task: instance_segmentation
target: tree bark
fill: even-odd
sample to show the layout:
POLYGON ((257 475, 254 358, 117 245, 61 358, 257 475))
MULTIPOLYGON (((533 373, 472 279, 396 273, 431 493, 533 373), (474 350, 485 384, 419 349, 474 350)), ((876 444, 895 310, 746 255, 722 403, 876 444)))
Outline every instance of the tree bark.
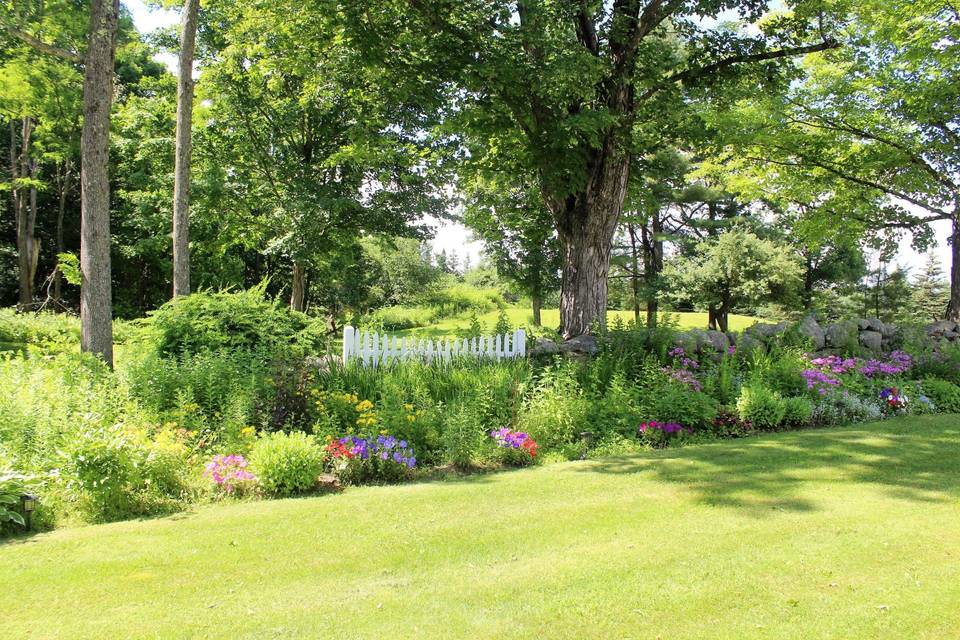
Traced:
POLYGON ((635 226, 632 224, 627 224, 627 231, 630 242, 632 269, 630 275, 633 300, 634 322, 638 327, 640 323, 640 264, 639 253, 635 226))
MULTIPOLYGON (((16 185, 13 192, 16 221, 18 259, 19 309, 24 310, 32 309, 34 283, 37 260, 37 245, 35 237, 36 203, 37 195, 36 188, 32 186, 27 189, 16 185)), ((15 151, 15 129, 12 129, 13 140, 11 150, 12 174, 13 180, 34 178, 36 163, 30 158, 32 133, 34 129, 33 120, 29 116, 22 119, 21 126, 19 155, 15 151)))
POLYGON ((185 0, 181 23, 177 100, 173 227, 173 297, 190 295, 189 210, 191 179, 190 175, 192 146, 192 116, 194 85, 192 76, 198 16, 199 0, 185 0))
POLYGON ((112 104, 115 45, 120 0, 91 0, 90 27, 84 74, 83 99, 83 124, 81 138, 81 239, 80 262, 82 279, 81 292, 81 350, 101 356, 109 366, 113 366, 110 230, 109 142, 110 110, 112 104))
MULTIPOLYGON (((66 204, 72 173, 72 159, 66 158, 58 171, 58 183, 59 191, 57 220, 55 234, 56 255, 58 256, 65 251, 64 240, 64 223, 66 204)), ((62 274, 58 267, 53 273, 53 299, 59 303, 62 296, 62 274)))
POLYGON ((534 295, 532 298, 532 304, 533 324, 536 328, 542 326, 542 298, 538 295, 534 295))
POLYGON ((562 197, 549 193, 543 194, 557 222, 563 262, 560 307, 561 335, 566 339, 589 333, 595 322, 601 329, 605 327, 608 290, 607 276, 609 269, 612 243, 625 196, 629 174, 629 155, 616 144, 621 138, 612 132, 607 138, 602 148, 595 151, 589 161, 585 188, 578 192, 562 197))
POLYGON ((290 308, 295 311, 305 312, 306 304, 306 268, 300 263, 294 262, 292 270, 292 283, 290 303, 290 308))
POLYGON ((949 320, 956 322, 960 322, 960 201, 957 202, 952 220, 951 255, 950 278, 950 297, 945 316, 949 320))

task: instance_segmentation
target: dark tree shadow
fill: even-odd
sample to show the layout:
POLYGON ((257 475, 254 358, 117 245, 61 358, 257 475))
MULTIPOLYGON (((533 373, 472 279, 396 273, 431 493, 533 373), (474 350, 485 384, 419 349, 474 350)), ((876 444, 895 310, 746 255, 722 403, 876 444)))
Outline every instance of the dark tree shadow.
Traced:
POLYGON ((798 431, 652 452, 640 455, 602 459, 585 464, 578 470, 585 473, 635 474, 658 481, 685 485, 699 503, 745 509, 757 515, 768 515, 775 511, 804 511, 816 509, 815 504, 801 496, 801 486, 811 481, 823 483, 869 483, 883 487, 891 497, 919 502, 943 502, 960 498, 960 416, 915 418, 841 428, 798 431))

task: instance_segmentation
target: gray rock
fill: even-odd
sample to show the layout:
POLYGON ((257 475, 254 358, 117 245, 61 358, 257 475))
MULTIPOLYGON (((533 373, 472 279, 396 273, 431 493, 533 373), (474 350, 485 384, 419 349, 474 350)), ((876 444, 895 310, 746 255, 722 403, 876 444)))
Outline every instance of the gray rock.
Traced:
POLYGON ((942 334, 949 332, 957 332, 957 323, 949 320, 941 320, 927 325, 926 331, 929 335, 942 334))
POLYGON ((556 354, 560 352, 560 346, 554 341, 542 338, 537 338, 533 346, 529 349, 528 354, 529 356, 534 357, 552 355, 556 354))
POLYGON ((825 342, 827 347, 838 349, 848 346, 857 344, 858 323, 854 321, 847 321, 829 325, 825 330, 825 342))
POLYGON ((858 324, 858 329, 862 331, 870 329, 870 320, 865 318, 861 318, 856 320, 857 326, 858 324))
POLYGON ((953 331, 943 332, 942 337, 947 340, 952 341, 956 340, 960 337, 960 333, 953 331))
POLYGON ((878 352, 882 350, 883 339, 882 335, 879 331, 867 330, 865 331, 861 331, 859 335, 859 341, 861 345, 870 350, 878 352))
POLYGON ((885 326, 883 322, 877 318, 867 318, 868 326, 869 330, 878 332, 882 334, 884 331, 885 326))
POLYGON ((744 333, 740 338, 737 344, 738 353, 745 354, 750 352, 756 349, 760 349, 762 352, 765 348, 765 344, 764 341, 748 333, 744 333))
POLYGON ((824 348, 825 344, 825 333, 823 329, 816 320, 814 316, 811 315, 804 318, 800 323, 798 329, 801 335, 805 336, 811 341, 814 350, 820 350, 824 348))
POLYGON ((710 345, 714 351, 721 352, 726 352, 726 351, 730 345, 730 341, 727 335, 722 332, 714 330, 707 330, 705 333, 710 345))
POLYGON ((570 355, 585 355, 592 356, 599 352, 600 348, 595 337, 589 334, 585 334, 570 339, 559 345, 559 350, 564 353, 570 355))
POLYGON ((748 328, 745 332, 759 339, 769 339, 784 332, 788 328, 786 323, 771 324, 767 323, 757 323, 748 328))
POLYGON ((884 323, 880 331, 883 335, 887 339, 895 337, 899 332, 899 327, 892 323, 884 323))

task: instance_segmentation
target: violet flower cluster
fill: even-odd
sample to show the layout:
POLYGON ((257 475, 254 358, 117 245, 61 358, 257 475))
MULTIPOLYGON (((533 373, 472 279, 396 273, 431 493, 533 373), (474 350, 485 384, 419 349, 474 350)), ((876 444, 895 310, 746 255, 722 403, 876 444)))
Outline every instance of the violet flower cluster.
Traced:
POLYGON ((867 361, 857 370, 866 377, 871 378, 877 375, 898 375, 904 373, 910 369, 912 365, 912 357, 908 354, 902 351, 892 351, 886 360, 871 359, 867 361))
POLYGON ((653 420, 643 422, 639 425, 638 429, 641 434, 650 431, 660 431, 665 434, 670 434, 684 432, 693 433, 693 429, 689 427, 685 427, 678 423, 674 422, 660 422, 653 420))
POLYGON ((684 384, 694 391, 702 391, 702 385, 693 372, 687 369, 681 368, 680 369, 668 367, 663 369, 663 372, 669 376, 674 381, 684 384))
POLYGON ((349 451, 350 457, 358 458, 362 460, 373 460, 392 461, 412 469, 416 464, 416 459, 413 448, 406 440, 400 440, 390 435, 380 435, 375 438, 369 438, 354 436, 347 436, 337 440, 345 450, 349 451))
POLYGON ((237 454, 233 455, 217 455, 205 465, 204 476, 209 477, 213 483, 229 494, 233 492, 237 486, 243 483, 256 481, 256 476, 247 470, 248 462, 242 455, 237 454))
POLYGON ((839 380, 822 371, 814 369, 805 369, 801 371, 801 375, 805 381, 808 390, 815 390, 821 395, 826 395, 828 391, 831 387, 835 387, 841 384, 839 380))
POLYGON ((525 449, 532 458, 536 456, 537 445, 533 438, 527 433, 515 431, 505 427, 490 432, 490 435, 500 447, 516 449, 525 449))

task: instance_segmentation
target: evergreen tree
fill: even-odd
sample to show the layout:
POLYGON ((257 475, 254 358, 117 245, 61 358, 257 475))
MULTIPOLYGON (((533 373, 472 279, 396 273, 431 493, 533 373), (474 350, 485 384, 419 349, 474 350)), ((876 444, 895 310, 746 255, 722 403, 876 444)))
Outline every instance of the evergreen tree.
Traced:
POLYGON ((913 284, 910 299, 910 308, 912 319, 918 322, 931 322, 941 317, 949 301, 949 291, 945 282, 941 265, 933 252, 927 254, 927 261, 922 272, 918 276, 913 284))

